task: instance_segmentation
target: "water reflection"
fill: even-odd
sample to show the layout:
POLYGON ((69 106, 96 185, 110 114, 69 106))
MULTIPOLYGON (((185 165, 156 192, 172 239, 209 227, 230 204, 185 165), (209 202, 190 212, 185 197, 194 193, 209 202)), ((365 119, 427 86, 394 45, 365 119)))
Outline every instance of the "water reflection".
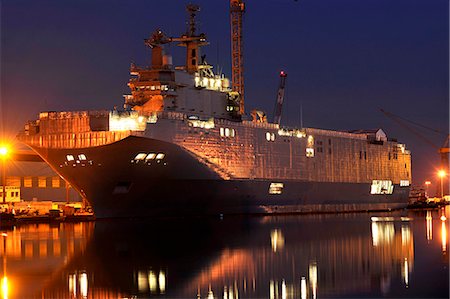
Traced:
MULTIPOLYGON (((441 221, 439 211, 422 214, 414 214, 407 218, 391 215, 373 218, 366 214, 233 218, 229 217, 222 220, 200 219, 195 221, 177 220, 143 221, 139 220, 89 223, 56 226, 42 225, 17 228, 7 232, 2 251, 5 268, 5 289, 10 298, 83 298, 153 297, 182 298, 304 298, 313 299, 327 297, 410 297, 415 294, 428 295, 426 279, 419 279, 421 259, 435 257, 434 248, 438 246, 438 255, 445 254, 448 243, 446 221, 441 221), (440 231, 441 238, 430 244, 433 227, 431 220, 440 231)), ((442 290, 448 290, 448 272, 439 273, 446 284, 441 289, 433 287, 434 292, 443 298, 442 290)))
POLYGON ((56 275, 61 271, 74 256, 84 251, 88 240, 92 234, 94 229, 94 223, 80 223, 76 224, 58 224, 54 225, 46 224, 30 225, 18 227, 6 230, 2 234, 2 245, 0 248, 0 253, 2 257, 2 271, 1 288, 2 298, 30 298, 38 294, 42 294, 45 287, 52 279, 56 275))

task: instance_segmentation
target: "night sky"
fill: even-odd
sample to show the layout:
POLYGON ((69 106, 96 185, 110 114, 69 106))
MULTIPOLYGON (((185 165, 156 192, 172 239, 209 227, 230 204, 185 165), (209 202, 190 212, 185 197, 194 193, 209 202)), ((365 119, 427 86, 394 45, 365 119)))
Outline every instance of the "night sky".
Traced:
MULTIPOLYGON (((281 69, 288 73, 284 112, 282 124, 299 127, 300 111, 303 110, 303 126, 339 130, 382 128, 389 136, 407 144, 413 155, 413 180, 416 185, 422 184, 425 179, 434 179, 439 160, 437 150, 409 131, 381 113, 380 108, 442 132, 438 134, 415 128, 438 147, 445 141, 449 123, 449 0, 247 0, 244 22, 244 56, 247 112, 254 108, 261 109, 272 115, 281 69)), ((186 31, 185 1, 175 0, 68 1, 54 0, 2 0, 1 5, 1 116, 7 136, 14 136, 27 120, 36 118, 39 111, 56 110, 110 109, 123 103, 122 94, 129 93, 127 85, 130 62, 143 66, 150 63, 150 51, 142 42, 158 27, 170 36, 177 36, 186 31)), ((225 0, 199 0, 194 2, 200 5, 199 30, 207 34, 210 45, 202 49, 207 61, 231 77, 230 46, 229 2, 225 0)), ((178 66, 184 63, 184 50, 173 45, 168 48, 178 66)))

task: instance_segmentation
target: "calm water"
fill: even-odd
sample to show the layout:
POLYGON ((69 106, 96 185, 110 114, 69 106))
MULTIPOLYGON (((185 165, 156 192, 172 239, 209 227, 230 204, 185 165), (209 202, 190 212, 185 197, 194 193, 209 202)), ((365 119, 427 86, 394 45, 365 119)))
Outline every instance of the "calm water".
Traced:
POLYGON ((450 219, 450 210, 448 206, 445 211, 360 214, 260 217, 189 220, 179 219, 152 221, 100 221, 89 223, 50 225, 45 224, 21 226, 7 230, 1 247, 3 271, 2 294, 8 293, 8 298, 175 298, 328 298, 393 297, 448 298, 449 286, 448 223, 450 219), (375 221, 371 216, 395 217, 375 221), (443 222, 440 218, 444 212, 449 220, 443 222))

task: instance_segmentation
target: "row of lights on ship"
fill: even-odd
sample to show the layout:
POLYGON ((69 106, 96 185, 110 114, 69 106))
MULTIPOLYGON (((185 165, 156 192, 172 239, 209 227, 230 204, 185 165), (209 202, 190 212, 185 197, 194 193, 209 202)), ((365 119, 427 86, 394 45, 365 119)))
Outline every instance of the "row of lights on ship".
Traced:
POLYGON ((81 166, 83 167, 88 165, 92 166, 93 165, 93 161, 92 160, 88 160, 85 154, 81 154, 75 155, 69 154, 67 155, 66 156, 66 161, 59 167, 67 166, 71 166, 75 167, 77 166, 81 166))
POLYGON ((131 161, 131 163, 136 164, 140 163, 144 163, 150 166, 152 161, 156 161, 156 163, 162 163, 164 166, 167 165, 167 162, 164 162, 164 159, 166 155, 163 153, 138 153, 131 161))

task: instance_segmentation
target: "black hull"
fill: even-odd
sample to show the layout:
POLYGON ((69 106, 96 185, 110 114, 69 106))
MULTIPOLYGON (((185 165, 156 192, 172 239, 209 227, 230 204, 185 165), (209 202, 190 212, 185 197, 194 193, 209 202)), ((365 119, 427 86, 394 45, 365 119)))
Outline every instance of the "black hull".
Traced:
POLYGON ((93 207, 97 217, 112 217, 223 214, 269 213, 339 212, 394 209, 406 207, 408 199, 409 187, 400 187, 396 184, 392 195, 370 195, 370 183, 343 183, 273 180, 241 179, 223 179, 219 174, 193 155, 177 145, 153 139, 138 137, 128 137, 118 142, 104 146, 79 149, 35 149, 48 163, 89 201, 93 207), (165 157, 159 161, 153 160, 148 163, 132 160, 140 152, 146 153, 151 152, 164 153, 165 157), (269 185, 273 183, 283 183, 282 194, 269 194, 269 185), (76 161, 79 154, 86 155, 86 160, 76 161), (67 155, 74 155, 74 161, 67 161, 67 155))

